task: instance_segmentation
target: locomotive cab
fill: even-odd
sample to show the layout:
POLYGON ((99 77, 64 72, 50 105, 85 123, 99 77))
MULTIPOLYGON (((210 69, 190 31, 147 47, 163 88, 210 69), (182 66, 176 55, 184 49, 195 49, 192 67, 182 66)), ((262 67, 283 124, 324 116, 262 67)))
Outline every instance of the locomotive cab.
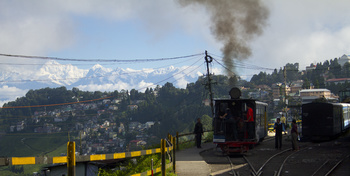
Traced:
POLYGON ((231 99, 214 99, 214 124, 213 122, 214 135, 213 142, 219 146, 223 151, 227 153, 231 153, 244 152, 264 138, 267 134, 266 117, 266 108, 267 104, 259 102, 255 100, 251 99, 240 99, 240 92, 238 88, 234 88, 230 90, 231 99))

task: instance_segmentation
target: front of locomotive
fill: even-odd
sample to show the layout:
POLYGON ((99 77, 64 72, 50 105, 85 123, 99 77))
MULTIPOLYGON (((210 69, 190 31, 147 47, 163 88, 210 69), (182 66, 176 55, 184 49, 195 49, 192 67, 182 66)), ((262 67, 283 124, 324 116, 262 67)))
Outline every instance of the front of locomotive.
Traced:
POLYGON ((230 153, 241 153, 247 151, 251 145, 255 145, 256 141, 253 133, 250 137, 247 130, 248 129, 247 114, 249 107, 255 112, 254 108, 255 106, 255 101, 250 99, 240 99, 241 94, 239 88, 233 88, 230 92, 231 99, 214 99, 214 112, 213 127, 214 131, 213 142, 215 144, 223 150, 223 152, 230 153))

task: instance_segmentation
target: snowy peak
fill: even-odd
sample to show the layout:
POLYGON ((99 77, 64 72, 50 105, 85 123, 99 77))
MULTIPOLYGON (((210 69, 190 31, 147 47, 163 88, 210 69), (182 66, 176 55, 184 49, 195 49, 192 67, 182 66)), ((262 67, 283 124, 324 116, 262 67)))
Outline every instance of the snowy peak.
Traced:
POLYGON ((47 62, 36 72, 35 76, 36 76, 41 79, 47 80, 51 80, 51 82, 62 86, 66 86, 69 85, 73 83, 79 79, 85 76, 87 72, 87 70, 80 69, 70 64, 64 65, 60 64, 53 60, 51 60, 47 62))
MULTIPOLYGON (((0 79, 4 82, 0 82, 0 88, 5 86, 13 88, 22 92, 31 89, 38 89, 48 87, 52 88, 57 87, 64 86, 68 89, 75 87, 85 91, 101 91, 128 90, 135 89, 143 92, 148 87, 154 87, 158 85, 163 85, 167 82, 171 82, 178 87, 185 88, 188 83, 195 82, 198 78, 198 76, 193 76, 194 73, 198 74, 201 70, 185 69, 171 66, 166 68, 152 69, 153 68, 147 69, 145 68, 141 70, 117 68, 114 69, 106 68, 99 64, 94 65, 89 69, 81 69, 70 64, 61 64, 53 60, 51 60, 39 67, 33 67, 29 69, 24 69, 17 67, 7 70, 0 70, 0 79), (188 70, 192 70, 191 74, 188 70)), ((0 92, 0 101, 8 101, 1 97, 7 97, 5 92, 0 92)), ((17 97, 22 95, 14 95, 13 100, 17 97)))
POLYGON ((105 68, 99 64, 97 64, 95 65, 88 71, 87 76, 102 76, 111 72, 113 70, 109 68, 105 68))

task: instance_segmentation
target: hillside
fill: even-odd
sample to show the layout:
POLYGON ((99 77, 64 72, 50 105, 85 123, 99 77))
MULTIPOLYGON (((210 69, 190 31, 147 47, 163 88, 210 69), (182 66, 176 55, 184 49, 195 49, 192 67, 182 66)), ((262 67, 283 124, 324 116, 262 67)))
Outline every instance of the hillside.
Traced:
MULTIPOLYGON (((76 150, 83 154, 110 153, 120 152, 128 150, 136 150, 156 144, 169 133, 174 134, 178 132, 192 132, 196 117, 201 117, 206 130, 211 129, 211 117, 210 107, 203 102, 209 98, 208 91, 205 86, 207 77, 199 77, 196 82, 187 84, 186 88, 178 88, 169 82, 163 85, 152 88, 148 88, 143 92, 134 89, 128 90, 106 92, 96 91, 92 92, 80 90, 76 87, 69 90, 65 87, 36 89, 28 91, 24 97, 20 97, 15 101, 6 103, 0 111, 1 118, 0 153, 5 156, 40 156, 52 151, 66 143, 68 138, 82 142, 76 150), (134 145, 135 141, 142 141, 142 145, 134 145)), ((316 65, 315 69, 307 72, 299 71, 298 64, 287 64, 285 69, 275 70, 271 75, 263 72, 253 76, 251 81, 237 80, 221 75, 212 75, 212 90, 215 98, 228 97, 228 91, 235 85, 245 87, 242 91, 243 98, 251 98, 256 92, 260 92, 260 100, 269 103, 269 118, 273 117, 274 113, 279 112, 282 105, 273 106, 272 92, 269 83, 284 82, 288 84, 299 79, 304 81, 303 87, 308 88, 312 85, 322 88, 328 88, 336 95, 337 91, 350 86, 348 82, 341 84, 326 84, 327 78, 339 78, 347 76, 347 64, 343 67, 339 67, 336 60, 329 65, 325 63, 316 65), (263 97, 261 91, 265 92, 263 97)))

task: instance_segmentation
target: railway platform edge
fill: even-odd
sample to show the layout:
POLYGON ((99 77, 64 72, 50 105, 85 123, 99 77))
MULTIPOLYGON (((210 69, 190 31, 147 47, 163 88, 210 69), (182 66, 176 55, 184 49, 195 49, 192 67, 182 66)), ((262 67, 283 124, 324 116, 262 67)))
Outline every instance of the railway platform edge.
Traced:
POLYGON ((202 144, 202 148, 198 148, 194 146, 191 148, 186 149, 178 151, 176 154, 176 172, 178 176, 194 176, 192 175, 201 176, 209 176, 211 172, 209 166, 204 160, 200 153, 216 148, 215 144, 208 142, 210 143, 204 143, 202 144))

